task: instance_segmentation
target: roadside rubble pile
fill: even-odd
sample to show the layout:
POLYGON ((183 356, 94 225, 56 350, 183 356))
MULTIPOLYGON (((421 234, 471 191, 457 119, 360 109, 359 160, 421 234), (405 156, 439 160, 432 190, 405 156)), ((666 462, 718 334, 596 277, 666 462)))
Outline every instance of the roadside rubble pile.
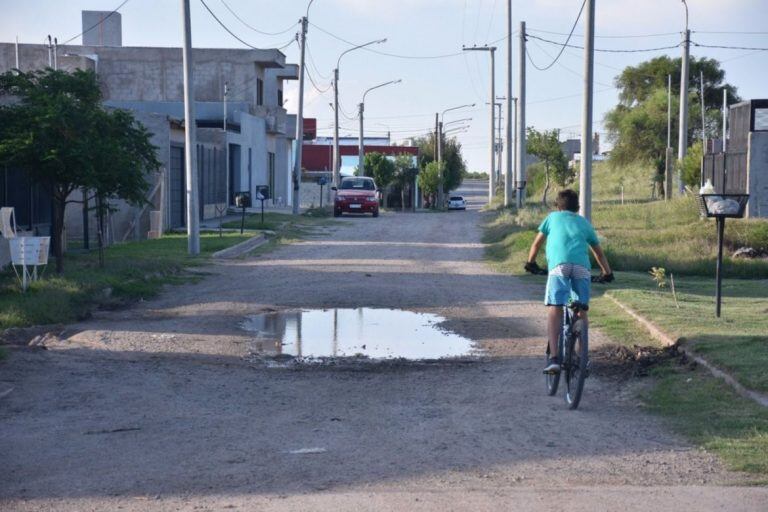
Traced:
POLYGON ((679 345, 677 344, 662 348, 636 345, 628 346, 613 344, 608 344, 590 351, 590 356, 592 371, 601 376, 624 378, 648 376, 650 371, 653 367, 668 361, 673 361, 680 365, 694 364, 687 357, 685 353, 679 350, 679 345))

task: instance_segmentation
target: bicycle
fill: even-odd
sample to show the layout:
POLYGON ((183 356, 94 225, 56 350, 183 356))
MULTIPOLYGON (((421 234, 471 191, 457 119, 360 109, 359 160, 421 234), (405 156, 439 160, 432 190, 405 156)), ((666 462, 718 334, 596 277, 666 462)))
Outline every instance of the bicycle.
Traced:
MULTIPOLYGON (((545 373, 546 385, 548 395, 553 396, 557 393, 561 376, 565 378, 565 400, 571 410, 576 409, 580 403, 586 379, 590 372, 590 363, 588 353, 588 327, 583 324, 579 313, 589 311, 589 306, 577 301, 572 301, 562 307, 563 311, 563 320, 562 329, 558 339, 558 352, 561 356, 560 372, 545 373)), ((592 276, 590 280, 594 283, 610 283, 613 279, 613 275, 605 276, 592 276)), ((527 271, 535 275, 546 275, 547 271, 536 266, 531 268, 526 267, 527 271)), ((546 351, 547 363, 549 360, 550 352, 549 343, 547 343, 546 351)))

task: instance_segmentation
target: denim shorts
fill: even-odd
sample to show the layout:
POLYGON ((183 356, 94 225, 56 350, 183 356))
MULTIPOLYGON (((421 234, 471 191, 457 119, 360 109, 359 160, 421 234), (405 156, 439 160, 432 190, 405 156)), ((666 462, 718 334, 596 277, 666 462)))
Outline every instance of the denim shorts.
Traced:
POLYGON ((591 279, 590 269, 579 265, 566 263, 557 266, 549 271, 546 288, 545 297, 545 305, 560 306, 568 304, 571 300, 580 302, 584 304, 588 304, 590 299, 591 279))

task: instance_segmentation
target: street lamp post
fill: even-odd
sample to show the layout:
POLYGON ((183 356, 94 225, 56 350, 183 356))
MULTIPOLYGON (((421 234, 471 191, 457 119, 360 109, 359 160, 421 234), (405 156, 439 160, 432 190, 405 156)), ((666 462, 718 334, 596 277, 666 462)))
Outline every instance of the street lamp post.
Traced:
POLYGON ((363 95, 361 103, 359 105, 359 123, 360 127, 359 132, 359 156, 358 171, 362 177, 365 175, 364 164, 364 107, 366 95, 370 92, 374 90, 388 85, 402 83, 401 78, 396 80, 390 81, 377 85, 366 90, 363 95))
POLYGON ((490 100, 491 105, 490 107, 491 113, 490 118, 490 135, 491 139, 490 150, 489 185, 488 197, 489 204, 493 201, 496 185, 494 166, 496 153, 495 148, 495 129, 495 106, 494 104, 496 95, 495 92, 495 56, 496 46, 480 46, 463 47, 463 51, 488 51, 490 54, 490 100))
POLYGON ((337 60, 337 64, 333 72, 334 98, 334 135, 333 158, 333 186, 338 188, 339 182, 340 163, 339 148, 339 111, 338 90, 339 70, 340 62, 343 56, 352 51, 375 44, 380 44, 386 42, 386 38, 372 41, 359 45, 353 47, 346 50, 340 54, 337 60))
POLYGON ((690 33, 688 22, 689 20, 688 12, 688 8, 686 0, 682 0, 685 10, 685 29, 681 70, 680 95, 679 120, 678 162, 677 170, 678 191, 681 195, 684 191, 681 164, 683 159, 686 155, 688 139, 687 135, 688 127, 688 91, 689 69, 690 33))
POLYGON ((443 120, 446 113, 452 111, 464 108, 473 107, 476 105, 474 104, 467 104, 449 108, 444 110, 441 114, 438 122, 436 142, 437 156, 440 172, 439 176, 438 195, 438 208, 442 208, 444 203, 444 174, 442 166, 443 157, 443 124, 444 126, 443 120))

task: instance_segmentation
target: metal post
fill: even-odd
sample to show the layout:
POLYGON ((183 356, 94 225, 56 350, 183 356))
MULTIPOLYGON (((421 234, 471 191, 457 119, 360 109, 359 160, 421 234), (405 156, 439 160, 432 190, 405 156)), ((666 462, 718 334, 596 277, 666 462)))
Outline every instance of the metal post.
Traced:
POLYGON ((57 56, 58 50, 58 45, 57 38, 54 38, 53 47, 53 66, 55 70, 58 70, 58 54, 57 56))
POLYGON ((333 81, 334 87, 334 132, 333 155, 333 186, 338 188, 340 180, 339 149, 339 112, 338 89, 338 82, 339 72, 338 68, 335 68, 333 81))
MULTIPOLYGON (((511 160, 512 164, 510 183, 510 207, 512 203, 512 199, 511 197, 515 190, 518 173, 516 166, 517 140, 513 141, 511 136, 508 147, 508 164, 511 160)), ((514 108, 514 112, 512 113, 513 121, 512 133, 516 135, 513 136, 517 139, 517 108, 518 110, 517 98, 512 98, 514 108)))
POLYGON ((359 105, 359 151, 358 174, 361 176, 365 176, 364 159, 364 104, 362 101, 359 105))
POLYGON ((688 96, 689 60, 690 30, 687 29, 687 22, 683 47, 680 93, 679 122, 678 161, 677 170, 678 188, 679 194, 683 193, 683 187, 681 163, 686 155, 688 140, 687 136, 688 126, 688 96))
POLYGON ((297 112, 297 118, 293 173, 292 179, 293 185, 292 210, 294 215, 298 214, 300 209, 300 191, 301 173, 303 142, 303 119, 304 97, 305 63, 305 58, 306 36, 308 28, 308 18, 304 16, 301 20, 302 27, 301 32, 299 82, 299 94, 297 112))
POLYGON ((495 129, 495 47, 490 47, 490 70, 491 74, 490 83, 490 108, 491 112, 490 127, 490 165, 489 169, 490 177, 489 182, 488 201, 490 205, 494 198, 496 185, 495 158, 495 141, 496 143, 495 129))
POLYGON ((196 153, 196 122, 193 93, 194 87, 192 69, 192 56, 190 6, 189 0, 181 0, 182 7, 184 44, 183 49, 184 94, 185 158, 186 200, 186 214, 188 241, 188 254, 193 255, 198 255, 200 251, 199 228, 198 187, 196 153))
POLYGON ((47 35, 48 45, 48 66, 49 68, 53 68, 53 64, 52 39, 51 35, 47 35))
POLYGON ((512 138, 513 122, 512 118, 513 114, 512 105, 513 100, 512 95, 513 76, 512 65, 512 0, 508 0, 507 5, 507 105, 506 141, 506 163, 505 176, 504 199, 504 207, 510 207, 512 202, 513 161, 512 152, 512 138))
POLYGON ((668 98, 667 121, 667 148, 671 147, 671 93, 672 75, 668 73, 668 98))
POLYGON ((727 89, 723 88, 723 96, 722 119, 722 152, 725 153, 727 149, 727 116, 728 112, 727 97, 727 89))
POLYGON ((503 137, 502 126, 502 103, 495 103, 498 108, 498 137, 496 137, 496 141, 497 165, 496 163, 497 184, 501 184, 502 176, 502 170, 503 166, 502 162, 503 154, 503 142, 502 135, 503 137))
POLYGON ((15 69, 20 70, 19 48, 19 46, 18 35, 17 37, 16 35, 15 44, 15 69))
POLYGON ((518 84, 517 122, 516 169, 516 205, 518 209, 522 208, 525 197, 526 175, 526 157, 527 153, 525 128, 526 90, 525 76, 526 72, 526 24, 524 21, 520 23, 519 38, 519 44, 518 67, 519 71, 518 84))
POLYGON ((724 233, 725 217, 717 216, 716 218, 718 234, 718 253, 716 271, 716 316, 719 318, 721 314, 722 280, 722 266, 724 233))
POLYGON ((588 220, 591 220, 592 151, 593 145, 592 136, 593 104, 594 54, 594 32, 595 0, 586 0, 585 38, 584 89, 583 111, 582 116, 581 151, 580 194, 580 214, 588 220))

